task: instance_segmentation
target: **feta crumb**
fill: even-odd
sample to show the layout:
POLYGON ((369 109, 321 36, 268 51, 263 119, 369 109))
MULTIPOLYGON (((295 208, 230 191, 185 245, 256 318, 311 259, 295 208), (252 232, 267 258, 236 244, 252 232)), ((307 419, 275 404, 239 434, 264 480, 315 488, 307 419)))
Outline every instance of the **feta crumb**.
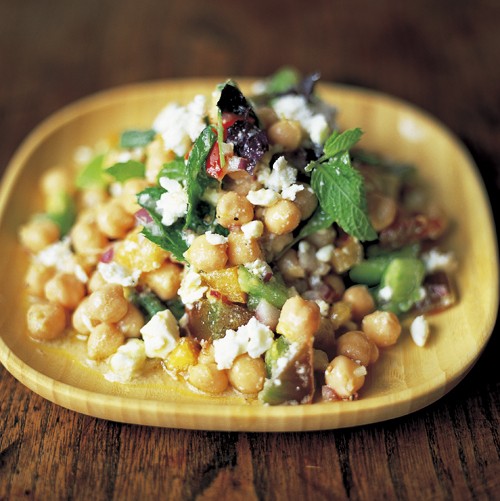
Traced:
POLYGON ((264 226, 261 220, 254 220, 249 222, 242 225, 241 229, 246 239, 259 238, 263 235, 264 230, 264 226))
POLYGON ((175 348, 180 337, 178 324, 174 316, 170 310, 167 309, 156 313, 140 330, 144 341, 146 356, 150 358, 158 358, 165 359, 168 354, 175 348))
POLYGON ((378 293, 379 298, 383 301, 390 301, 392 297, 393 292, 391 287, 387 285, 380 289, 378 293))
POLYGON ((267 180, 266 187, 271 189, 277 192, 281 192, 288 188, 296 182, 297 174, 297 169, 289 165, 284 156, 280 156, 274 163, 270 174, 267 180))
POLYGON ((293 202, 296 198, 296 194, 299 192, 304 190, 304 186, 300 184, 293 184, 288 187, 283 189, 281 193, 282 198, 287 199, 293 202))
POLYGON ((367 374, 367 370, 365 366, 360 365, 360 366, 355 369, 354 370, 353 372, 354 376, 359 377, 368 375, 367 374))
POLYGON ((140 270, 131 271, 119 264, 113 261, 108 263, 99 262, 97 266, 97 270, 105 281, 112 284, 118 284, 124 287, 131 287, 137 285, 139 279, 141 274, 140 270))
POLYGON ((324 263, 329 263, 332 259, 334 255, 335 248, 334 248, 333 244, 329 244, 322 247, 316 252, 316 258, 320 261, 324 263))
POLYGON ((118 348, 117 352, 109 357, 108 362, 112 372, 106 375, 107 379, 114 381, 119 381, 123 382, 130 381, 133 377, 137 375, 144 365, 146 357, 144 341, 134 338, 128 340, 126 343, 118 348))
POLYGON ((192 144, 206 126, 205 119, 207 113, 206 98, 202 95, 198 95, 186 106, 181 106, 175 103, 167 105, 158 115, 153 123, 153 129, 160 133, 163 139, 166 150, 172 150, 179 156, 184 156, 189 150, 192 144))
POLYGON ((430 273, 441 270, 446 271, 453 271, 456 267, 457 264, 453 252, 443 253, 436 249, 432 249, 421 256, 427 272, 430 273))
POLYGON ((237 331, 228 329, 224 338, 217 339, 213 342, 215 359, 219 370, 228 369, 231 367, 235 359, 242 354, 247 353, 253 358, 257 358, 267 351, 271 347, 274 337, 273 331, 253 317, 252 317, 246 325, 238 327, 237 331))
POLYGON ((63 239, 46 247, 35 256, 35 260, 47 267, 54 267, 59 271, 63 273, 74 274, 78 280, 84 283, 88 282, 88 276, 83 267, 78 262, 77 258, 70 248, 71 242, 69 237, 64 237, 63 239))
POLYGON ((202 298, 204 294, 208 289, 207 287, 202 285, 201 276, 190 268, 186 267, 184 273, 178 292, 181 301, 187 306, 191 305, 202 298))
POLYGON ((316 299, 315 301, 316 303, 319 307, 321 316, 326 317, 328 316, 330 309, 330 304, 324 300, 320 299, 316 299))
POLYGON ((263 188, 258 190, 251 190, 247 195, 247 199, 254 205, 268 207, 272 205, 277 202, 280 198, 279 194, 275 191, 271 189, 265 189, 263 188))
POLYGON ((426 344, 429 334, 429 327, 428 323, 426 319, 423 315, 418 315, 412 322, 410 328, 411 337, 417 346, 422 347, 426 344))
POLYGON ((205 234, 207 242, 211 245, 222 245, 227 243, 228 242, 228 238, 222 235, 210 232, 206 232, 205 234))
POLYGON ((245 264, 245 268, 253 274, 257 276, 262 279, 266 277, 267 275, 272 274, 272 269, 266 261, 259 259, 255 260, 255 261, 245 264))
POLYGON ((159 181, 160 185, 167 191, 161 195, 160 199, 156 203, 156 209, 162 216, 162 223, 166 226, 170 226, 175 223, 178 219, 183 217, 187 214, 188 206, 188 196, 186 191, 178 181, 162 177, 159 181))

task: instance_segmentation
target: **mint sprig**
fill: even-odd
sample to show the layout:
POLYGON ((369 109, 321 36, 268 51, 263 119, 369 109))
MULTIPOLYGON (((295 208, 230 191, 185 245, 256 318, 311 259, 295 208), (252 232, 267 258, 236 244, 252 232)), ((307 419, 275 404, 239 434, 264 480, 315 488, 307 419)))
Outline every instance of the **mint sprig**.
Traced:
POLYGON ((341 133, 336 131, 326 140, 322 157, 308 166, 308 171, 312 170, 311 179, 311 185, 318 199, 320 206, 324 213, 341 227, 346 232, 362 241, 368 241, 377 239, 377 234, 372 225, 368 216, 366 197, 363 179, 360 173, 352 167, 349 153, 349 149, 358 142, 362 134, 361 128, 347 130, 341 133))

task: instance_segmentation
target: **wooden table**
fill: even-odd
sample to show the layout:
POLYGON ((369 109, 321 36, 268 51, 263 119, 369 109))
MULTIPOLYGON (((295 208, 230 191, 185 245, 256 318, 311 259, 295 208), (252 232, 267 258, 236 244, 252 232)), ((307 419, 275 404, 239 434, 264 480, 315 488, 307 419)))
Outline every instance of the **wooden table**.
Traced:
MULTIPOLYGON (((458 1, 453 0, 404 2, 392 0, 311 1, 307 2, 247 2, 179 0, 164 1, 140 0, 67 2, 54 0, 3 0, 0 4, 0 173, 24 136, 43 118, 67 103, 95 91, 132 82, 162 78, 197 76, 266 75, 285 63, 307 72, 321 70, 323 80, 357 84, 390 93, 412 102, 435 115, 462 139, 478 163, 494 207, 498 208, 500 166, 500 3, 495 0, 458 1)), ((108 422, 70 412, 35 395, 0 367, 0 499, 250 499, 500 499, 499 335, 498 328, 483 356, 462 383, 438 402, 412 415, 387 422, 356 428, 321 432, 261 434, 169 430, 108 422)))

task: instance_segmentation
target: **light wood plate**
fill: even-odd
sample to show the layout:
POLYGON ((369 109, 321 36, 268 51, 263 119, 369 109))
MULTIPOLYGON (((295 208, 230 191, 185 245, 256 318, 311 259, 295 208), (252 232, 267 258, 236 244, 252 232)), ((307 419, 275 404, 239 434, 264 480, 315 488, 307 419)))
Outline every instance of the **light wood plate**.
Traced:
MULTIPOLYGON (((341 128, 360 126, 365 132, 362 145, 400 160, 417 164, 422 177, 427 180, 454 224, 445 246, 454 250, 460 263, 455 279, 460 301, 450 310, 429 317, 431 337, 424 349, 415 346, 405 331, 397 346, 383 352, 378 363, 371 368, 359 400, 351 402, 322 403, 306 406, 259 406, 238 398, 210 398, 183 391, 168 379, 164 382, 123 385, 108 382, 98 373, 81 364, 57 348, 45 348, 26 337, 23 276, 28 259, 17 243, 17 228, 41 205, 36 182, 44 169, 70 161, 77 146, 94 144, 101 138, 130 127, 149 127, 158 110, 171 101, 187 102, 197 93, 210 94, 218 80, 203 79, 146 83, 102 92, 67 107, 42 123, 23 143, 12 160, 2 183, 0 195, 0 275, 3 286, 0 292, 0 360, 10 373, 29 388, 52 402, 81 413, 116 421, 166 427, 209 430, 296 431, 341 428, 386 420, 413 412, 436 401, 457 384, 471 368, 485 347, 493 329, 498 307, 498 269, 497 246, 491 212, 482 182, 469 154, 450 132, 429 115, 402 101, 374 92, 348 87, 323 84, 318 89, 324 98, 338 107, 341 128)), ((238 80, 244 91, 250 80, 238 80)))

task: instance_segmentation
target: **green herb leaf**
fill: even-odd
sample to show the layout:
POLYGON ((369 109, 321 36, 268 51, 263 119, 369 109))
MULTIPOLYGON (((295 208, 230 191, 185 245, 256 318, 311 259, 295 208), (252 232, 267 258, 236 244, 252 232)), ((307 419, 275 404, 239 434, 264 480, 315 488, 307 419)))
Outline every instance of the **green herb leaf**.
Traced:
POLYGON ((183 183, 185 182, 187 177, 186 164, 183 158, 179 157, 169 162, 164 164, 157 177, 158 180, 163 177, 166 177, 177 181, 183 183))
POLYGON ((377 239, 377 234, 371 224, 367 212, 367 206, 363 180, 362 176, 351 166, 348 152, 336 155, 327 161, 316 166, 311 177, 311 185, 324 212, 332 218, 346 232, 362 241, 377 239))
POLYGON ((294 68, 288 67, 283 67, 271 76, 266 86, 266 91, 271 94, 279 93, 283 93, 291 89, 299 83, 300 79, 300 75, 294 68))
POLYGON ((120 137, 120 147, 128 149, 145 146, 151 142, 155 138, 156 132, 152 129, 143 130, 131 129, 123 132, 120 137))
POLYGON ((50 194, 46 201, 46 212, 43 216, 48 218, 58 225, 62 237, 68 233, 75 221, 77 212, 75 202, 72 196, 68 193, 64 191, 57 191, 50 194))
POLYGON ((145 165, 141 162, 133 160, 128 160, 130 161, 117 163, 110 167, 106 169, 106 172, 115 178, 116 181, 122 183, 129 179, 134 178, 144 178, 145 174, 145 165))
POLYGON ((340 133, 335 130, 326 141, 324 147, 323 159, 329 158, 341 153, 347 152, 351 148, 359 141, 363 133, 360 128, 353 128, 340 133))
POLYGON ((188 249, 188 245, 183 238, 182 229, 184 223, 180 220, 167 228, 162 224, 160 215, 156 209, 156 203, 165 192, 164 188, 157 186, 147 188, 137 195, 137 200, 140 206, 147 210, 151 217, 152 221, 144 225, 142 232, 147 238, 165 250, 172 253, 178 261, 185 261, 183 254, 188 249))
POLYGON ((201 206, 200 201, 204 192, 209 186, 219 184, 216 180, 208 175, 205 168, 205 163, 212 147, 217 139, 217 135, 211 126, 207 126, 201 133, 196 140, 187 161, 186 170, 186 187, 188 198, 188 211, 186 217, 185 228, 190 228, 195 229, 202 224, 206 224, 204 217, 207 214, 198 214, 198 210, 201 206))
POLYGON ((101 188, 105 188, 108 184, 103 168, 105 156, 104 153, 96 156, 81 170, 76 179, 75 184, 78 189, 101 188))

